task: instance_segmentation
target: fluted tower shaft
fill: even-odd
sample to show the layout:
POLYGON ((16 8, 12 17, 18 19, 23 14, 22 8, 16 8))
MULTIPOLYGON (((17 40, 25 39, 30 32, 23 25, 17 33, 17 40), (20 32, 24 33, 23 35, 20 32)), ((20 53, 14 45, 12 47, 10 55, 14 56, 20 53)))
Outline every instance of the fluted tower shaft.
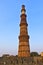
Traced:
POLYGON ((26 16, 25 12, 26 12, 24 4, 23 6, 22 4, 21 14, 20 18, 21 16, 20 25, 20 31, 19 40, 19 44, 18 53, 18 57, 29 57, 30 55, 30 50, 29 41, 29 37, 27 27, 28 25, 26 20, 26 16))

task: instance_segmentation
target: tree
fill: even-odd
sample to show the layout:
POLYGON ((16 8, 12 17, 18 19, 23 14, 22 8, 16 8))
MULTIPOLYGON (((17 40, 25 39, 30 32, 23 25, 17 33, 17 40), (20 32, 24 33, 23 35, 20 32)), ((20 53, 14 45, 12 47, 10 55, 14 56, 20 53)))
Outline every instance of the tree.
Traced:
POLYGON ((31 52, 30 55, 30 56, 34 57, 32 56, 38 56, 40 55, 36 52, 31 52))

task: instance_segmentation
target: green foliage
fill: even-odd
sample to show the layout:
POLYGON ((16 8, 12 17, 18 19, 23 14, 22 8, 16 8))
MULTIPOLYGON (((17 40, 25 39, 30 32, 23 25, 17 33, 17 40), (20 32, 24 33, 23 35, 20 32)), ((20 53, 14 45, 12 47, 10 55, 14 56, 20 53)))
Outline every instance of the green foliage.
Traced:
POLYGON ((31 52, 30 55, 30 56, 34 57, 32 56, 38 56, 40 55, 36 52, 31 52))

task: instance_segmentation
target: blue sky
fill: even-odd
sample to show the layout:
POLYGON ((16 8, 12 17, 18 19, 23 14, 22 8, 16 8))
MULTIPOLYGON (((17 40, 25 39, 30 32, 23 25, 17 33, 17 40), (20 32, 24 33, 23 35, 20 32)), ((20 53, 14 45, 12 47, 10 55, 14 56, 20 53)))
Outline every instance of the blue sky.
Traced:
POLYGON ((27 19, 28 27, 28 33, 30 36, 30 50, 33 51, 39 52, 39 53, 43 51, 43 0, 0 0, 0 56, 4 54, 16 55, 18 53, 18 49, 19 39, 18 38, 20 30, 19 26, 20 20, 21 8, 22 4, 24 4, 26 8, 27 19))

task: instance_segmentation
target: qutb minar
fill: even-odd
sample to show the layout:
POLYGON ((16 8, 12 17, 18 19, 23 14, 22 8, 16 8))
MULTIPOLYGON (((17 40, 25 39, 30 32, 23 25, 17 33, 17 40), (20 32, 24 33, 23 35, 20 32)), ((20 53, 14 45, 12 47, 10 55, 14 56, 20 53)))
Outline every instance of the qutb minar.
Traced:
POLYGON ((18 51, 18 55, 14 56, 13 55, 5 54, 1 57, 0 58, 0 65, 43 65, 43 51, 41 55, 37 54, 37 52, 31 52, 30 54, 30 49, 29 40, 28 29, 27 28, 28 26, 26 18, 26 12, 24 4, 23 6, 22 4, 21 14, 20 18, 21 16, 20 24, 20 28, 19 41, 18 51))
POLYGON ((30 55, 30 48, 29 41, 29 37, 27 27, 28 26, 26 18, 26 13, 24 12, 26 12, 24 4, 23 6, 22 4, 21 14, 20 18, 21 16, 20 25, 20 31, 19 40, 19 44, 18 53, 18 57, 29 57, 30 55))

